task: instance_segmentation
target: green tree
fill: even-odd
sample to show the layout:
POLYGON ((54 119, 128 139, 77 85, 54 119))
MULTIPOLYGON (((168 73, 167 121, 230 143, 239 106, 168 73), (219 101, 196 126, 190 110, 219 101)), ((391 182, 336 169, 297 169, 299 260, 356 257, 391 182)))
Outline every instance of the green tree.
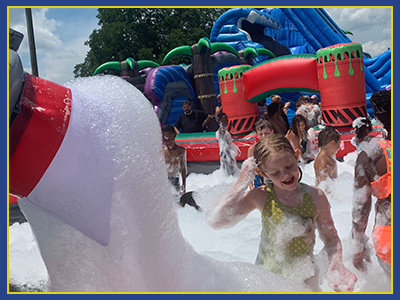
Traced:
MULTIPOLYGON (((229 8, 99 8, 97 16, 100 29, 94 30, 85 43, 90 48, 83 63, 76 65, 74 69, 75 77, 92 75, 95 69, 102 64, 109 61, 123 61, 130 57, 136 60, 150 60, 161 64, 164 57, 170 50, 181 45, 194 44, 202 37, 209 37, 213 25, 220 15, 229 8)), ((182 63, 181 59, 175 61, 171 59, 170 63, 182 63)), ((191 63, 189 58, 186 63, 191 63)))

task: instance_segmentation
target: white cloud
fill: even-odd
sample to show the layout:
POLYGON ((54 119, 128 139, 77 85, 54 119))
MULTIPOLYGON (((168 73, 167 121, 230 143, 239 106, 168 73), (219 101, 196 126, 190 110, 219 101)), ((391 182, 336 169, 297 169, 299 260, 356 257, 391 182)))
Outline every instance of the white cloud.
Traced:
POLYGON ((388 8, 344 8, 327 8, 326 10, 330 15, 335 22, 344 30, 361 32, 365 31, 369 31, 373 27, 390 25, 391 14, 391 10, 388 8))
POLYGON ((53 53, 46 55, 43 60, 42 71, 41 77, 42 76, 58 83, 63 84, 73 79, 73 70, 75 65, 84 61, 86 54, 89 49, 87 46, 84 46, 84 42, 88 37, 79 37, 71 42, 63 45, 63 50, 59 53, 53 53))
POLYGON ((47 19, 46 14, 48 11, 48 9, 43 9, 33 10, 32 14, 34 30, 35 30, 35 38, 36 42, 37 52, 44 51, 49 51, 53 52, 54 50, 58 51, 62 48, 62 43, 58 35, 55 35, 54 32, 57 28, 63 24, 53 19, 47 19))
POLYGON ((389 40, 385 40, 377 43, 373 41, 369 41, 365 43, 362 44, 363 50, 363 51, 368 53, 373 57, 374 57, 383 53, 387 51, 391 46, 391 41, 389 40))
MULTIPOLYGON (((57 27, 62 24, 52 19, 47 19, 45 15, 48 10, 47 8, 42 8, 40 9, 32 9, 32 17, 34 30, 35 44, 37 53, 42 53, 48 51, 52 51, 61 47, 62 43, 58 36, 53 33, 57 27)), ((16 11, 12 11, 15 9, 10 9, 10 27, 24 34, 25 37, 21 45, 20 50, 20 55, 24 55, 29 53, 28 42, 27 28, 25 14, 25 9, 16 9, 16 11)))
POLYGON ((352 41, 362 44, 364 52, 370 53, 372 57, 379 55, 391 48, 391 8, 326 8, 326 10, 339 27, 345 30, 351 31, 353 35, 348 36, 352 41))
POLYGON ((388 28, 384 28, 382 31, 382 38, 387 40, 391 40, 391 27, 386 27, 388 28))
MULTIPOLYGON (((37 58, 38 62, 39 76, 57 83, 62 84, 73 79, 73 70, 75 65, 84 61, 86 54, 89 49, 84 45, 84 41, 88 39, 89 35, 97 26, 96 19, 89 21, 78 30, 75 27, 74 34, 74 38, 67 42, 63 39, 62 32, 71 24, 66 24, 47 17, 48 8, 43 8, 39 9, 32 9, 32 15, 37 58)), ((26 27, 25 9, 9 9, 9 26, 14 29, 24 34, 24 39, 20 47, 18 52, 22 59, 25 71, 30 72, 31 70, 30 65, 28 39, 26 27)))

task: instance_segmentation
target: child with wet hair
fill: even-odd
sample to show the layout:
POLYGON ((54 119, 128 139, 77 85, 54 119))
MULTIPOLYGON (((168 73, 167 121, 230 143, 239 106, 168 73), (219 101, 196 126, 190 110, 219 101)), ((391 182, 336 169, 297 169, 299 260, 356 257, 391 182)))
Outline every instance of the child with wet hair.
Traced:
MULTIPOLYGON (((258 140, 260 140, 266 136, 274 133, 274 129, 272 125, 267 120, 261 119, 255 123, 255 129, 256 135, 258 140)), ((255 177, 254 182, 249 183, 249 188, 252 189, 256 187, 258 187, 264 184, 264 179, 259 174, 255 174, 255 177)), ((249 147, 248 152, 248 158, 253 156, 255 145, 256 144, 254 144, 249 147)))
MULTIPOLYGON (((337 178, 337 169, 336 154, 340 148, 341 136, 337 130, 330 126, 326 126, 318 135, 318 147, 321 149, 316 159, 314 164, 314 168, 316 180, 316 186, 318 186, 320 182, 324 181, 328 178, 333 179, 337 178)), ((325 192, 329 192, 327 189, 325 192)))
POLYGON ((224 174, 228 176, 232 176, 240 172, 237 166, 236 156, 240 154, 239 148, 233 143, 230 132, 227 129, 229 121, 227 115, 224 113, 220 113, 217 119, 220 126, 216 133, 216 137, 218 141, 219 145, 220 153, 220 163, 221 169, 224 173, 224 174))
POLYGON ((215 229, 232 227, 242 220, 253 210, 258 209, 262 215, 262 229, 259 250, 256 263, 264 266, 267 270, 306 284, 314 291, 318 291, 318 269, 315 264, 313 254, 316 236, 314 229, 318 229, 319 235, 324 243, 329 261, 327 279, 330 286, 336 291, 352 291, 357 278, 344 265, 342 261, 342 246, 333 222, 328 201, 325 195, 320 189, 301 183, 301 171, 297 162, 299 151, 295 151, 286 137, 280 134, 272 134, 265 137, 256 144, 254 151, 254 157, 248 159, 243 163, 239 179, 228 192, 217 201, 207 214, 207 223, 215 229), (271 184, 247 191, 247 186, 253 179, 256 168, 261 175, 271 180, 271 184))
POLYGON ((186 176, 187 172, 186 155, 186 149, 183 147, 176 144, 175 141, 177 134, 173 125, 166 125, 162 127, 162 133, 164 145, 163 146, 163 151, 167 168, 168 176, 169 181, 179 195, 185 194, 186 190, 186 176), (180 175, 182 179, 182 185, 180 185, 180 175))

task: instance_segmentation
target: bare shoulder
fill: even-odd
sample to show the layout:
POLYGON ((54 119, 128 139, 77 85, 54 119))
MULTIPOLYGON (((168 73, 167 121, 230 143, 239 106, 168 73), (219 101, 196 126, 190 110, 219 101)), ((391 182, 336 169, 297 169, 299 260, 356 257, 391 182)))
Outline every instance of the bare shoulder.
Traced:
POLYGON ((186 148, 182 146, 177 145, 178 153, 182 155, 186 153, 186 148))
POLYGON ((248 193, 252 192, 252 195, 254 206, 262 213, 264 209, 265 201, 267 194, 266 186, 260 186, 260 187, 253 189, 248 193))
POLYGON ((266 193, 265 186, 263 186, 251 190, 247 192, 244 199, 246 203, 254 209, 257 209, 262 213, 264 206, 266 197, 266 193))
POLYGON ((320 170, 324 163, 325 159, 325 154, 324 156, 322 152, 319 152, 319 153, 316 158, 314 162, 314 166, 313 166, 315 170, 320 170))
POLYGON ((165 155, 169 154, 169 150, 167 146, 163 145, 163 149, 164 155, 165 155))
POLYGON ((328 209, 330 209, 330 205, 328 200, 324 192, 319 188, 312 186, 306 185, 305 183, 305 188, 312 198, 315 206, 316 206, 318 212, 319 211, 328 209))
POLYGON ((314 169, 316 163, 317 167, 323 168, 335 166, 336 164, 336 160, 332 158, 332 157, 321 152, 320 152, 317 157, 314 164, 314 169))
POLYGON ((286 135, 287 138, 290 139, 294 137, 295 137, 295 136, 292 130, 289 130, 286 135))
POLYGON ((361 152, 360 152, 357 158, 356 163, 356 164, 360 165, 364 165, 368 163, 369 163, 370 159, 367 153, 368 152, 363 151, 361 152))

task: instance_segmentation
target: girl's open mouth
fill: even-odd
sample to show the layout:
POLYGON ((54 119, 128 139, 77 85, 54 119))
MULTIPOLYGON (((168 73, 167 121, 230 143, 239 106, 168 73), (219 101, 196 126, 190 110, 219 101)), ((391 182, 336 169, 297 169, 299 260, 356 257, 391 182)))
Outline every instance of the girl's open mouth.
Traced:
POLYGON ((293 184, 295 179, 293 175, 292 177, 291 177, 288 179, 284 181, 281 182, 286 185, 290 185, 293 184))

